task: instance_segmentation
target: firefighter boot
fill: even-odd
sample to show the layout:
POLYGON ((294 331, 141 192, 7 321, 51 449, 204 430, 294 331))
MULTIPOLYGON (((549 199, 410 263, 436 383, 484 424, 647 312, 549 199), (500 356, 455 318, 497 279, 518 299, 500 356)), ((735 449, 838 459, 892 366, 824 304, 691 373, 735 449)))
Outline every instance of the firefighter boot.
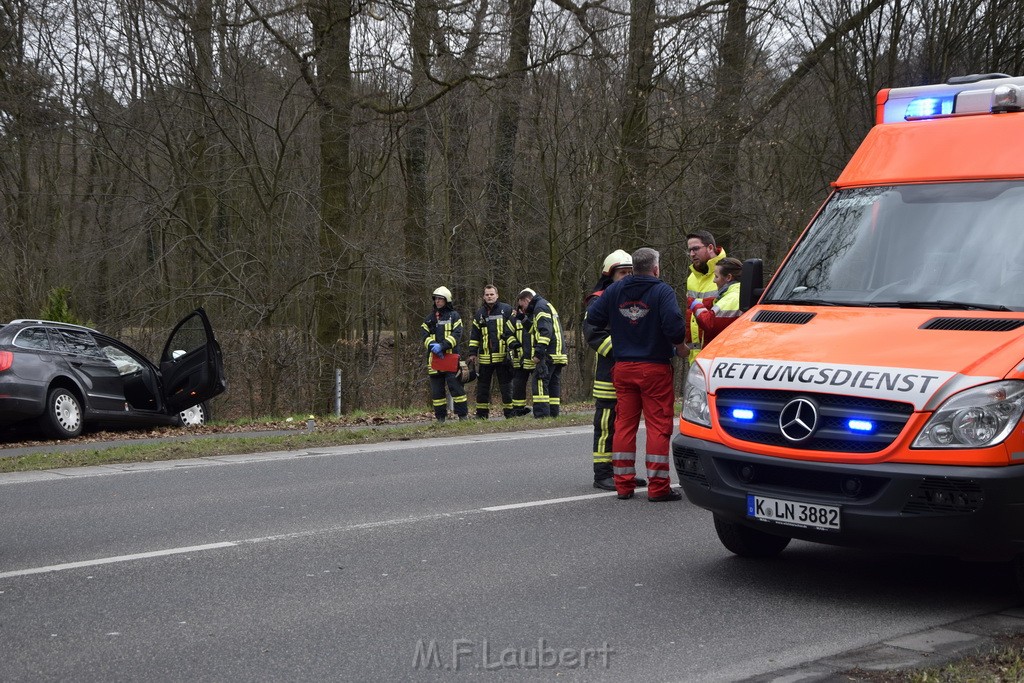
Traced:
POLYGON ((611 462, 596 462, 593 464, 594 476, 593 487, 599 489, 610 491, 616 491, 611 462))
POLYGON ((476 418, 483 419, 489 419, 489 408, 476 408, 476 418))

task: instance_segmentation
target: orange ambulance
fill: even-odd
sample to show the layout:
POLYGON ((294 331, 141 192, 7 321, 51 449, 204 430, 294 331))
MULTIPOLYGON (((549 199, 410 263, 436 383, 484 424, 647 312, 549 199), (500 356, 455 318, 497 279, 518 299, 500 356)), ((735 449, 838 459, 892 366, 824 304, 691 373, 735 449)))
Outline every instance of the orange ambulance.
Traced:
POLYGON ((691 502, 712 512, 718 537, 727 549, 744 557, 779 554, 793 538, 829 544, 1013 561, 1024 579, 1024 249, 1024 77, 985 74, 952 79, 945 84, 882 90, 876 98, 876 123, 837 180, 830 195, 763 291, 756 261, 747 264, 742 285, 747 312, 704 349, 689 370, 672 457, 684 491, 691 502))

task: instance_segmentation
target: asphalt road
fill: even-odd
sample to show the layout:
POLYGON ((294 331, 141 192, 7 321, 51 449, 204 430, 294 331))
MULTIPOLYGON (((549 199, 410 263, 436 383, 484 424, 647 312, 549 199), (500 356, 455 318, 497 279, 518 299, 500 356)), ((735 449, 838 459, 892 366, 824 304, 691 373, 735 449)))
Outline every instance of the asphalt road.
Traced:
POLYGON ((684 502, 650 504, 642 494, 627 502, 590 488, 589 428, 571 428, 268 454, 0 476, 0 681, 446 680, 450 678, 683 681, 738 680, 1016 604, 1010 575, 1003 566, 866 553, 795 543, 776 559, 755 561, 733 557, 718 544, 708 514, 684 502))

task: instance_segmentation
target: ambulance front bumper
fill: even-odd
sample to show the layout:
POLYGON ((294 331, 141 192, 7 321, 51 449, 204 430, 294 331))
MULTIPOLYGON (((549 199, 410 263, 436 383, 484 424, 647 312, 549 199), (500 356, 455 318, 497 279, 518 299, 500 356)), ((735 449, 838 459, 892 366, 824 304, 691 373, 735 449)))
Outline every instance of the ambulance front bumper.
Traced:
POLYGON ((1024 552, 1024 466, 989 467, 889 464, 837 464, 784 459, 747 453, 717 443, 677 434, 672 443, 673 461, 687 499, 724 519, 776 535, 835 545, 994 560, 1008 559, 1024 552))

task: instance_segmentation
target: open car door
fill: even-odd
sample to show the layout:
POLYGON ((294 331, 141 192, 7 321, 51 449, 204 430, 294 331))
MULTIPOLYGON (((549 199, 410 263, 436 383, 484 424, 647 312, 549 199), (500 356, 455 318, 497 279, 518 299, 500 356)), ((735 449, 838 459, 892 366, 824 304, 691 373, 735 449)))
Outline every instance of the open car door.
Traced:
POLYGON ((162 390, 165 412, 172 414, 180 412, 222 393, 227 385, 224 373, 221 349, 214 336, 212 327, 203 309, 199 308, 178 323, 168 339, 161 356, 159 365, 162 377, 162 390))

